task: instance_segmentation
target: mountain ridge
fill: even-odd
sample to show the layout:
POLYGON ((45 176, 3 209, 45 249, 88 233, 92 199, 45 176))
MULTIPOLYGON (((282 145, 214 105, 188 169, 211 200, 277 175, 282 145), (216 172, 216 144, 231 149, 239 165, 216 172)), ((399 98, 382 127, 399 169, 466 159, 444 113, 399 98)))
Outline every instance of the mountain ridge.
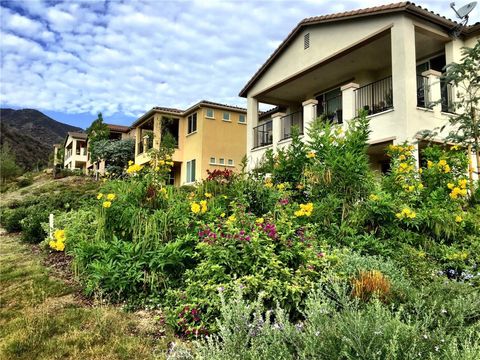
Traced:
POLYGON ((15 155, 17 163, 28 170, 46 167, 48 164, 49 158, 53 153, 53 145, 57 143, 62 143, 69 131, 83 132, 83 129, 57 121, 35 109, 21 109, 17 110, 9 108, 0 108, 0 145, 7 144, 15 155))

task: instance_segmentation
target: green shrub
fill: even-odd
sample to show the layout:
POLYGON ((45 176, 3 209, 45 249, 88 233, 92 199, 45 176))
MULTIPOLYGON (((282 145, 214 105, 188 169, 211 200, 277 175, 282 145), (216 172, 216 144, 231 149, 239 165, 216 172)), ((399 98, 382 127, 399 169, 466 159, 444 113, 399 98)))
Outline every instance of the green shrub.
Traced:
POLYGON ((17 232, 22 230, 21 220, 25 218, 27 214, 27 209, 24 207, 19 207, 11 209, 6 208, 2 208, 0 218, 2 227, 4 227, 7 232, 17 232))

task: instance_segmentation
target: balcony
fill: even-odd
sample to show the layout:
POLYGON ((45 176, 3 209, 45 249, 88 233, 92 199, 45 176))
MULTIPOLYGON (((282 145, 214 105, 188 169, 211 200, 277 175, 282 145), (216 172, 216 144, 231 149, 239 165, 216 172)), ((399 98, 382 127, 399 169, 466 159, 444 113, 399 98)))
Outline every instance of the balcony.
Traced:
POLYGON ((258 126, 253 128, 253 149, 269 145, 272 145, 273 141, 272 126, 272 121, 270 120, 258 126))
POLYGON ((299 134, 303 134, 304 130, 303 121, 303 114, 302 110, 297 112, 291 113, 282 117, 281 119, 282 127, 281 140, 291 138, 292 135, 292 131, 293 127, 297 127, 299 130, 299 134))
POLYGON ((393 108, 393 93, 392 78, 390 75, 389 77, 382 79, 361 87, 355 90, 355 107, 357 111, 362 109, 366 111, 368 115, 376 114, 393 108))

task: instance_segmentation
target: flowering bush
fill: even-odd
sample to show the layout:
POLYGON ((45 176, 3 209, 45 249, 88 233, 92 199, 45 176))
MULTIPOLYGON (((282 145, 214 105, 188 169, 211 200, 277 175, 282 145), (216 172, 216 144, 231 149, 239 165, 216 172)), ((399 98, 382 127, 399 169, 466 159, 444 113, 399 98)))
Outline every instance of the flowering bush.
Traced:
POLYGON ((51 240, 49 243, 50 248, 57 251, 64 251, 65 247, 65 231, 59 229, 54 232, 53 238, 54 236, 54 240, 51 240))

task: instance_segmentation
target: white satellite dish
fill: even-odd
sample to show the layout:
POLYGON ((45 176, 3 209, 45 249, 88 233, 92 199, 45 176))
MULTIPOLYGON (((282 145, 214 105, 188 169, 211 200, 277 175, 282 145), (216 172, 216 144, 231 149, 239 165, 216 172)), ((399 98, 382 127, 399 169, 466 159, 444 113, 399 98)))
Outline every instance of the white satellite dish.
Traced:
POLYGON ((461 9, 456 10, 454 6, 455 6, 455 3, 453 1, 450 5, 450 6, 455 12, 458 17, 459 18, 463 20, 463 19, 468 18, 469 13, 474 9, 477 4, 477 2, 475 1, 470 3, 469 3, 460 8, 461 9))
POLYGON ((462 28, 464 28, 467 24, 469 19, 469 15, 472 10, 474 9, 477 4, 477 2, 475 1, 463 6, 457 10, 454 6, 456 5, 453 1, 450 5, 450 6, 454 11, 459 19, 461 19, 461 22, 451 30, 451 34, 455 37, 457 37, 461 34, 462 28))

